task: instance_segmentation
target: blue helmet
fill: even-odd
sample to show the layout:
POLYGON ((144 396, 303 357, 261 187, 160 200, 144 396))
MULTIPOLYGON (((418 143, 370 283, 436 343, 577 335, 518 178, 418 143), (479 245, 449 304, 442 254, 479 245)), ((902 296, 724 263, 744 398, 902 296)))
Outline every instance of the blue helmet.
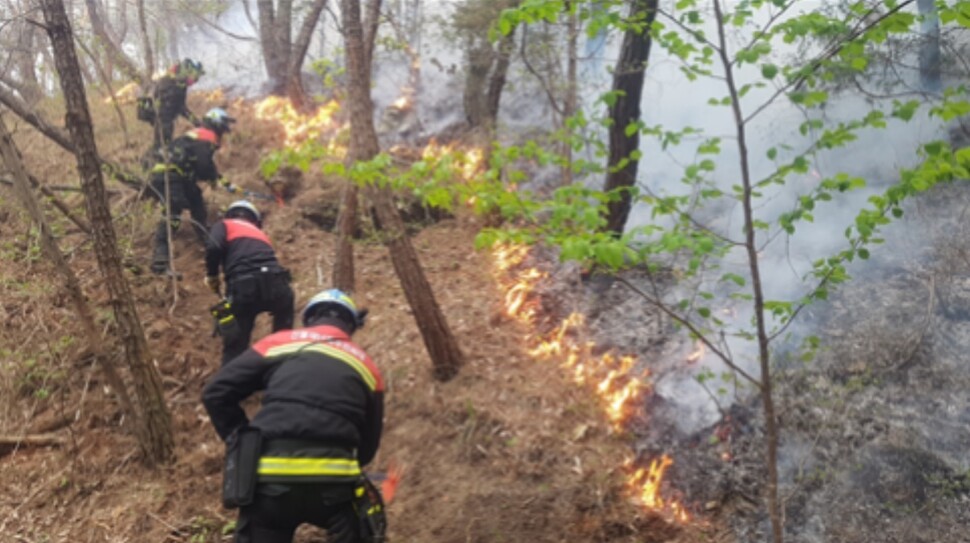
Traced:
POLYGON ((338 309, 337 313, 346 313, 346 317, 350 317, 348 323, 356 329, 363 326, 367 311, 365 310, 358 310, 356 305, 351 297, 339 289, 329 289, 320 292, 311 298, 305 307, 302 313, 302 321, 304 326, 306 326, 308 317, 323 307, 328 305, 338 309))

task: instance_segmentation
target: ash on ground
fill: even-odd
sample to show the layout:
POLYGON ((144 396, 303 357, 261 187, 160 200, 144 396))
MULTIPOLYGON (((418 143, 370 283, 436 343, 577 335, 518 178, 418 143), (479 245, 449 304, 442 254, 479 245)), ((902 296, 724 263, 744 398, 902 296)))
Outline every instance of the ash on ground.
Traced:
MULTIPOLYGON (((874 248, 871 260, 849 267, 854 279, 831 293, 829 301, 804 311, 794 335, 819 337, 821 348, 807 363, 781 347, 773 352, 777 410, 781 427, 779 468, 786 519, 786 540, 795 543, 950 543, 964 543, 970 516, 970 365, 964 361, 970 342, 970 186, 957 184, 940 186, 911 203, 904 217, 885 231, 886 246, 874 248)), ((763 420, 760 398, 750 390, 731 391, 731 401, 719 401, 713 419, 709 405, 697 413, 685 412, 685 399, 656 390, 645 398, 642 416, 634 423, 635 452, 646 457, 665 452, 675 459, 665 482, 697 516, 724 515, 731 519, 738 541, 767 541, 771 535, 763 496, 765 471, 763 420)), ((668 318, 616 281, 586 275, 573 264, 552 265, 553 254, 535 254, 551 274, 538 295, 550 323, 576 310, 586 315, 588 332, 600 348, 638 356, 638 370, 649 370, 655 381, 690 372, 682 356, 686 343, 668 318)))

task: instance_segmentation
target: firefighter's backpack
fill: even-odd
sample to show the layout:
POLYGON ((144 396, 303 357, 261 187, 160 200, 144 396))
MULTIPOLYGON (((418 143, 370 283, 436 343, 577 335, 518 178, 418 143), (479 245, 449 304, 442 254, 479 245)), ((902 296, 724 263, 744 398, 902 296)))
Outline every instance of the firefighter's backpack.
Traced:
POLYGON ((138 120, 151 124, 155 122, 156 117, 156 113, 153 96, 141 96, 136 99, 136 115, 138 120))

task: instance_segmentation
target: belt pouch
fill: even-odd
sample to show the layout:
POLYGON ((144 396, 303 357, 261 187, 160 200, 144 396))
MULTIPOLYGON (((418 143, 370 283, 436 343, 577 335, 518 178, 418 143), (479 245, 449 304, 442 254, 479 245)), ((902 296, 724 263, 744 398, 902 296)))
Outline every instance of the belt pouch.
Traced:
POLYGON ((223 486, 222 499, 224 507, 231 509, 249 505, 253 502, 257 483, 257 474, 262 442, 261 432, 255 427, 245 427, 238 430, 230 439, 227 445, 223 476, 223 486))

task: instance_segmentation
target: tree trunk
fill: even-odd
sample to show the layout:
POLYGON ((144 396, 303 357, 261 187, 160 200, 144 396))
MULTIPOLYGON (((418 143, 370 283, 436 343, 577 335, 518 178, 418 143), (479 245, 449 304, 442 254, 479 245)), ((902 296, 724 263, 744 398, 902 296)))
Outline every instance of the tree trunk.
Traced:
POLYGON ((134 62, 123 52, 121 48, 113 39, 108 32, 94 0, 85 0, 87 10, 91 24, 92 30, 100 41, 112 61, 118 64, 123 73, 134 81, 142 82, 142 75, 134 62))
POLYGON ((96 327, 93 314, 86 300, 79 281, 58 246, 57 242, 36 198, 30 188, 30 179, 1 114, 0 116, 0 153, 7 168, 12 173, 14 186, 21 203, 36 224, 40 233, 42 249, 53 266, 56 272, 60 273, 64 289, 67 293, 77 313, 87 341, 87 346, 99 365, 109 386, 119 398, 125 412, 135 415, 130 398, 120 376, 102 347, 102 338, 96 327))
POLYGON ((302 67, 313 37, 313 33, 318 23, 322 12, 326 6, 327 0, 314 0, 307 15, 304 19, 291 53, 289 68, 287 94, 295 108, 302 111, 306 106, 306 95, 302 81, 302 67))
MULTIPOLYGON (((435 299, 415 251, 406 235, 404 225, 394 205, 388 189, 370 185, 367 192, 384 230, 384 241, 388 247, 392 262, 421 333, 433 365, 433 373, 436 379, 446 381, 455 376, 462 362, 463 355, 435 299)), ((379 144, 373 122, 373 105, 370 94, 370 66, 365 64, 366 55, 359 0, 341 0, 349 89, 349 95, 356 97, 351 102, 351 130, 350 155, 353 160, 369 160, 379 152, 379 144)))
POLYGON ((637 23, 625 32, 614 75, 613 88, 615 101, 609 109, 610 118, 608 171, 604 187, 605 191, 620 190, 620 199, 609 203, 605 230, 617 236, 622 234, 631 209, 639 161, 632 154, 639 149, 639 129, 627 136, 626 130, 629 125, 640 121, 641 111, 640 106, 645 70, 652 42, 649 29, 656 15, 658 0, 631 0, 630 19, 637 23))
POLYGON ((153 51, 150 35, 148 31, 147 20, 144 3, 144 0, 137 0, 137 13, 139 25, 139 31, 141 39, 144 59, 145 63, 145 75, 144 82, 150 81, 155 71, 155 67, 153 51))
POLYGON ((18 45, 21 49, 16 54, 18 71, 20 78, 18 91, 28 106, 33 107, 44 95, 36 71, 36 27, 26 22, 20 22, 19 27, 18 45))
POLYGON ((117 242, 103 181, 100 162, 94 138, 92 124, 73 41, 73 34, 62 0, 41 0, 46 27, 54 52, 55 66, 59 76, 66 106, 66 123, 76 150, 75 154, 85 198, 88 218, 94 230, 93 243, 100 270, 109 293, 116 323, 131 374, 140 413, 136 425, 139 444, 147 463, 151 465, 171 461, 174 457, 174 445, 170 416, 165 404, 160 375, 154 365, 117 250, 117 242))
POLYGON ((724 82, 729 92, 738 152, 740 180, 742 191, 740 201, 742 205, 745 240, 744 244, 751 281, 751 290, 757 341, 759 350, 760 390, 765 420, 765 456, 766 482, 764 491, 771 527, 771 542, 784 543, 784 502, 779 494, 778 453, 779 439, 779 425, 774 403, 767 313, 765 307, 765 292, 761 277, 760 245, 756 233, 756 221, 753 202, 757 189, 751 170, 746 121, 741 102, 742 89, 735 77, 736 63, 729 57, 726 27, 731 24, 725 15, 720 0, 714 0, 713 4, 718 38, 717 52, 724 75, 724 82))
POLYGON ((363 36, 365 52, 364 55, 364 64, 369 70, 373 63, 373 54, 376 38, 380 23, 380 13, 382 4, 382 0, 367 0, 363 22, 363 36))
POLYGON ((334 287, 347 292, 355 292, 355 272, 354 251, 352 243, 352 239, 357 226, 358 190, 355 184, 348 181, 342 191, 337 223, 337 238, 332 277, 332 283, 334 287))
POLYGON ((921 26, 922 40, 919 51, 919 68, 922 91, 937 94, 942 93, 941 68, 941 62, 940 27, 936 4, 934 0, 917 0, 918 10, 922 17, 921 26))
POLYGON ((284 3, 291 6, 291 2, 281 2, 280 13, 276 11, 273 0, 257 0, 260 41, 264 64, 271 87, 271 94, 282 95, 287 91, 287 79, 289 72, 289 55, 290 47, 289 43, 290 29, 288 25, 285 29, 281 28, 284 23, 289 25, 289 21, 284 11, 284 3))
MULTIPOLYGON (((335 252, 335 262, 332 275, 333 287, 352 293, 355 289, 355 269, 352 239, 358 225, 357 216, 359 191, 356 185, 349 182, 342 192, 337 224, 337 244, 335 252)), ((368 0, 367 13, 370 20, 361 23, 365 52, 373 49, 381 0, 368 0)), ((373 143, 365 142, 356 147, 352 147, 347 162, 348 167, 358 160, 368 160, 380 152, 375 133, 373 143)), ((368 81, 365 88, 369 89, 371 58, 367 52, 362 63, 367 71, 368 81)), ((370 109, 372 116, 373 106, 371 102, 370 109)), ((368 100, 371 95, 367 92, 368 100)))
POLYGON ((459 26, 466 35, 467 67, 463 101, 467 121, 472 128, 484 128, 485 138, 490 138, 493 132, 499 109, 501 94, 504 89, 515 41, 515 27, 500 40, 497 48, 493 48, 487 31, 504 8, 513 8, 521 4, 520 0, 507 0, 485 4, 478 0, 465 3, 463 19, 467 19, 459 26))
POLYGON ((70 152, 74 152, 74 146, 70 139, 70 136, 63 129, 54 126, 50 124, 33 110, 6 89, 0 88, 0 104, 2 104, 22 119, 59 145, 70 152))
POLYGON ((115 19, 117 23, 112 26, 116 29, 116 33, 119 43, 124 43, 127 37, 128 27, 128 15, 127 17, 128 0, 118 0, 116 3, 116 11, 117 13, 115 19))
POLYGON ((572 184, 573 178, 572 168, 573 160, 573 137, 574 133, 569 119, 575 115, 578 107, 578 85, 577 76, 578 52, 579 20, 576 7, 572 1, 567 1, 565 5, 567 10, 567 78, 562 115, 563 121, 562 125, 564 142, 562 146, 563 159, 565 163, 561 170, 561 184, 564 186, 572 184))

